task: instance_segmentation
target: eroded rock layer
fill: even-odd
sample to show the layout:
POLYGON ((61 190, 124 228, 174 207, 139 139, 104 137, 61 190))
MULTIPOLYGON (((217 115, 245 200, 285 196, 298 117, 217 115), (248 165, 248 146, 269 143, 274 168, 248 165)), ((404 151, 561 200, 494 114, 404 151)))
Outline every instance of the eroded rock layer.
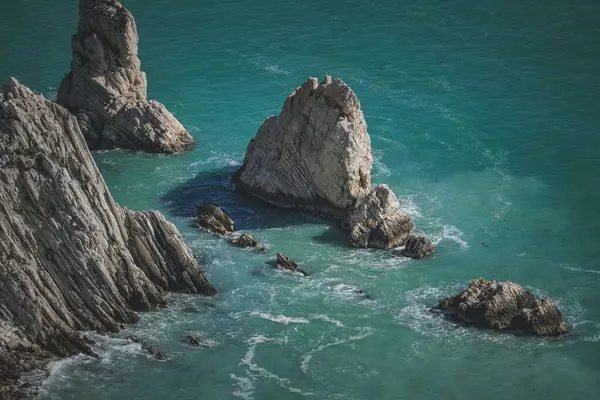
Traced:
POLYGON ((195 144, 193 138, 169 111, 159 102, 147 99, 147 82, 138 57, 138 36, 137 29, 133 16, 118 0, 79 0, 79 24, 77 34, 72 37, 73 58, 70 72, 63 80, 58 91, 58 102, 74 114, 77 118, 88 145, 92 149, 126 148, 151 152, 174 153, 190 148, 195 144))
POLYGON ((468 287, 458 295, 449 297, 440 301, 439 307, 454 314, 463 321, 482 327, 503 330, 515 329, 538 335, 551 336, 566 334, 568 330, 556 305, 548 298, 537 300, 533 294, 514 282, 502 282, 490 281, 480 278, 472 281, 468 287))
POLYGON ((344 82, 327 77, 321 84, 316 78, 310 78, 288 97, 279 115, 269 117, 261 126, 256 136, 249 143, 243 165, 234 178, 238 187, 277 206, 323 212, 340 218, 344 216, 347 208, 352 206, 357 198, 364 196, 370 189, 370 174, 372 163, 370 140, 360 104, 355 94, 344 82))
POLYGON ((92 158, 76 120, 66 109, 34 93, 12 78, 4 85, 0 99, 0 370, 0 398, 10 398, 15 376, 32 368, 39 357, 52 355, 65 356, 82 351, 91 352, 76 331, 81 330, 118 331, 123 323, 131 323, 139 320, 135 310, 151 310, 164 305, 163 290, 172 290, 213 295, 216 291, 207 281, 176 228, 157 212, 138 212, 119 207, 113 200, 92 158))

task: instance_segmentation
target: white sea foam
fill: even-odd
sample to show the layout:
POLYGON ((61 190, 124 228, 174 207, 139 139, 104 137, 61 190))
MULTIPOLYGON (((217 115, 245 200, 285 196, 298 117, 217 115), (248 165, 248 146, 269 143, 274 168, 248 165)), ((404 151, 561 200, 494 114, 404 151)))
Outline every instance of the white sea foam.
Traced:
POLYGON ((373 150, 373 164, 375 168, 375 170, 373 176, 390 176, 391 174, 391 170, 388 166, 383 163, 382 159, 383 155, 383 151, 381 150, 373 150))
POLYGON ((274 315, 267 313, 255 311, 250 312, 250 316, 257 316, 264 319, 283 324, 287 325, 291 323, 298 323, 307 324, 311 322, 308 319, 300 317, 289 317, 282 315, 274 315))
POLYGON ((280 386, 291 392, 299 394, 303 396, 312 396, 315 394, 308 392, 304 392, 299 389, 292 386, 290 380, 279 376, 265 369, 254 362, 255 350, 258 345, 264 343, 271 343, 275 342, 282 343, 287 343, 287 336, 284 340, 277 338, 272 338, 261 335, 256 335, 245 341, 250 345, 245 355, 240 361, 240 365, 246 366, 250 372, 260 377, 273 380, 280 386))
POLYGON ((344 324, 337 320, 331 318, 326 315, 322 314, 317 314, 319 315, 312 315, 311 317, 315 319, 320 320, 327 322, 329 322, 339 327, 344 327, 344 324))
POLYGON ((277 74, 290 75, 290 71, 287 70, 282 68, 277 65, 267 65, 264 67, 265 71, 277 74))
POLYGON ((596 274, 600 275, 600 271, 596 270, 590 270, 586 269, 578 268, 567 266, 563 266, 564 269, 577 272, 582 272, 587 273, 596 274))
POLYGON ((308 373, 309 364, 312 359, 314 354, 321 351, 325 350, 327 348, 339 345, 356 341, 361 340, 369 336, 373 333, 372 329, 368 327, 358 328, 360 332, 359 334, 349 336, 348 338, 335 340, 335 341, 321 345, 310 351, 304 354, 301 364, 301 368, 304 373, 308 373))
POLYGON ((238 389, 232 392, 233 396, 248 400, 254 399, 253 395, 254 389, 254 382, 252 378, 246 377, 241 377, 234 374, 229 374, 230 378, 236 380, 236 384, 238 389))

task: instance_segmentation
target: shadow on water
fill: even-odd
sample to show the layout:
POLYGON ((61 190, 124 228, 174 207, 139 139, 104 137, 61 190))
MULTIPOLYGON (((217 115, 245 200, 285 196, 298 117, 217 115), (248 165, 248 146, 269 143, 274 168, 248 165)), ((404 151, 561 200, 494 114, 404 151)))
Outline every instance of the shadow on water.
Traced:
MULTIPOLYGON (((238 230, 244 230, 265 229, 306 224, 329 224, 334 225, 335 221, 328 221, 306 212, 290 209, 283 209, 275 207, 259 199, 237 191, 231 182, 231 178, 236 171, 236 167, 225 167, 201 172, 193 178, 189 180, 165 194, 162 199, 170 213, 175 216, 185 218, 191 218, 195 216, 197 207, 207 202, 216 204, 229 214, 234 221, 238 230)), ((320 240, 324 241, 328 240, 329 236, 325 236, 320 240)), ((342 239, 339 244, 346 243, 342 239)))

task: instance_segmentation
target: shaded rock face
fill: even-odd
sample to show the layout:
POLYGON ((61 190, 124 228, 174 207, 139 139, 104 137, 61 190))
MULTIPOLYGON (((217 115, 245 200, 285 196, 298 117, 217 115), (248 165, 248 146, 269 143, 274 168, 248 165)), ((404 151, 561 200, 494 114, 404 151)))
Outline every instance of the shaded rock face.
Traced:
POLYGON ((568 330, 557 307, 549 298, 538 300, 529 292, 517 284, 510 282, 502 282, 490 281, 480 278, 471 282, 467 289, 455 296, 449 297, 440 301, 439 308, 451 312, 464 321, 482 327, 501 330, 512 329, 522 330, 529 333, 547 336, 554 336, 566 334, 568 330))
POLYGON ((219 235, 226 236, 235 231, 235 227, 233 221, 226 212, 216 205, 207 203, 197 209, 197 215, 195 225, 196 227, 219 235))
POLYGON ((429 238, 423 235, 410 234, 406 240, 405 247, 403 251, 404 256, 413 258, 418 259, 423 258, 432 254, 435 252, 435 247, 429 238))
POLYGON ((244 233, 238 237, 232 238, 231 242, 233 246, 241 248, 250 248, 255 250, 264 252, 266 250, 250 233, 244 233))
POLYGON ((76 116, 90 149, 101 149, 120 148, 141 150, 149 152, 172 153, 179 152, 194 146, 194 139, 168 110, 161 103, 147 99, 147 83, 145 73, 141 71, 138 55, 138 36, 137 29, 133 16, 118 0, 79 0, 79 24, 77 34, 72 37, 73 58, 70 72, 62 81, 58 91, 58 103, 64 106, 76 116))
MULTIPOLYGON (((79 352, 92 353, 76 330, 118 331, 124 323, 136 322, 139 318, 134 310, 151 310, 165 305, 163 290, 172 290, 213 295, 216 291, 207 281, 176 228, 157 212, 138 212, 119 207, 113 200, 92 158, 76 120, 66 109, 34 93, 13 79, 8 79, 0 97, 0 283, 0 365, 9 367, 16 375, 36 366, 22 354, 29 353, 31 361, 45 355, 67 356, 79 352)), ((13 382, 3 373, 0 378, 0 392, 7 399, 13 382)))
POLYGON ((305 276, 309 275, 306 272, 299 268, 298 264, 286 256, 281 253, 277 253, 276 269, 289 271, 301 274, 305 276))
POLYGON ((280 207, 297 208, 313 211, 319 211, 341 218, 345 215, 346 209, 370 190, 370 174, 372 163, 370 140, 360 104, 355 94, 344 82, 327 77, 321 84, 316 78, 310 78, 288 97, 279 115, 269 117, 261 126, 255 138, 251 140, 247 148, 244 162, 234 179, 238 187, 251 194, 280 207))
POLYGON ((349 212, 347 219, 347 224, 350 231, 350 244, 356 247, 370 247, 388 249, 403 245, 414 226, 410 216, 401 210, 399 201, 387 185, 378 185, 367 195, 359 200, 355 206, 349 212))

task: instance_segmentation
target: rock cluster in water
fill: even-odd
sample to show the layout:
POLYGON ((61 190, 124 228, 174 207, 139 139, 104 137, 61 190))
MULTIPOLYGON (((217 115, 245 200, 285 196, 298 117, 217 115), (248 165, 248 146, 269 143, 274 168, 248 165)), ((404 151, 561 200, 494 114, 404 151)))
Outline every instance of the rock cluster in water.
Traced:
POLYGON ((147 98, 147 82, 138 57, 138 36, 137 29, 133 16, 118 0, 79 0, 79 24, 77 33, 72 37, 72 46, 73 58, 70 72, 63 80, 58 91, 58 102, 70 111, 76 116, 90 149, 101 149, 120 148, 141 150, 149 152, 172 153, 180 152, 193 146, 194 139, 170 112, 161 103, 147 98))
POLYGON ((0 283, 0 398, 11 398, 18 391, 16 378, 22 373, 38 366, 41 359, 53 356, 66 356, 80 352, 92 354, 90 348, 78 334, 79 330, 117 331, 126 323, 136 322, 139 318, 135 311, 151 310, 165 305, 164 290, 213 295, 217 292, 208 282, 176 228, 157 212, 138 212, 118 206, 113 200, 93 160, 76 119, 64 108, 33 92, 11 77, 4 86, 0 98, 0 283))
POLYGON ((515 283, 490 281, 480 278, 472 281, 468 287, 458 295, 446 298, 440 301, 439 308, 450 312, 465 322, 474 324, 481 327, 502 330, 515 329, 538 335, 551 336, 566 334, 568 330, 556 305, 548 298, 537 300, 534 295, 515 283))
POLYGON ((297 263, 285 255, 281 253, 277 253, 276 269, 286 271, 297 273, 305 276, 309 275, 305 271, 300 268, 297 263))
POLYGON ((268 117, 247 147, 243 164, 233 177, 237 187, 276 206, 315 211, 343 221, 343 226, 350 231, 350 243, 356 247, 373 247, 387 249, 404 245, 414 226, 410 216, 401 210, 397 197, 385 184, 371 188, 372 155, 367 127, 359 100, 351 89, 343 81, 326 76, 320 84, 316 78, 309 78, 287 98, 279 115, 268 117))
POLYGON ((214 204, 207 203, 202 206, 198 207, 196 219, 194 226, 202 230, 224 237, 228 237, 230 242, 234 247, 243 248, 247 248, 263 252, 268 250, 249 233, 245 232, 234 236, 235 230, 235 226, 234 222, 228 214, 221 208, 214 204))

